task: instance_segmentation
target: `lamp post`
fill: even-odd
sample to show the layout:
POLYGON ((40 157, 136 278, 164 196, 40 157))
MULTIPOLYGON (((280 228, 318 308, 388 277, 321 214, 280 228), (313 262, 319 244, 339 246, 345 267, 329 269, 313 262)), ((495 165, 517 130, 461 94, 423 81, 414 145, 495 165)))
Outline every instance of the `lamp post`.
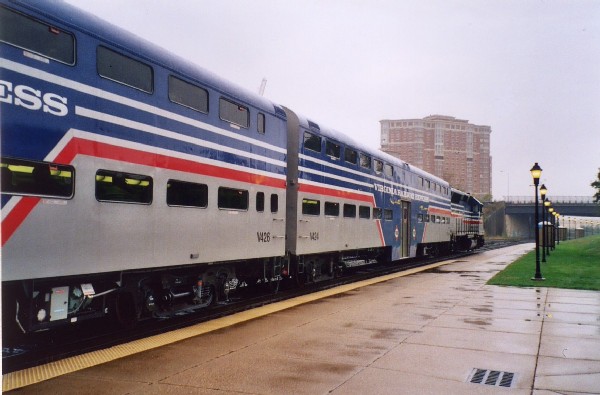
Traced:
POLYGON ((538 224, 539 220, 538 215, 538 190, 539 180, 541 176, 542 170, 537 161, 530 170, 534 182, 535 196, 535 211, 534 215, 535 229, 536 253, 536 268, 535 274, 532 280, 539 281, 545 280, 543 279, 540 267, 539 250, 539 237, 538 224))
POLYGON ((557 245, 560 245, 560 215, 557 211, 556 214, 556 220, 557 226, 556 224, 557 238, 557 245))
POLYGON ((546 197, 547 189, 544 184, 542 184, 539 191, 542 199, 542 241, 543 239, 542 248, 542 262, 546 264, 546 248, 547 242, 546 227, 545 223, 546 219, 545 212, 546 211, 545 206, 546 197))
MULTIPOLYGON (((550 218, 551 212, 554 208, 551 208, 552 202, 546 198, 543 209, 544 213, 547 211, 548 213, 548 222, 551 223, 550 218)), ((545 249, 547 257, 548 256, 550 256, 550 243, 545 243, 544 249, 545 249)))
MULTIPOLYGON (((555 223, 553 218, 555 218, 554 215, 554 207, 550 207, 548 210, 548 211, 550 214, 550 221, 549 221, 552 226, 552 232, 554 232, 554 225, 555 223)), ((554 251, 554 240, 551 236, 550 245, 550 250, 548 250, 548 254, 551 252, 549 251, 554 251)))

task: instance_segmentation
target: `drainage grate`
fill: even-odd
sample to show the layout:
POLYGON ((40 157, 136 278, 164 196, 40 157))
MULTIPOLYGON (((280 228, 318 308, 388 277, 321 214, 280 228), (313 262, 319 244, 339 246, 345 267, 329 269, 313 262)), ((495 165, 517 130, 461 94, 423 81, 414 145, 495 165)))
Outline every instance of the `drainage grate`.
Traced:
POLYGON ((493 386, 508 387, 512 386, 515 373, 483 369, 474 368, 468 380, 470 383, 479 384, 483 384, 493 386))

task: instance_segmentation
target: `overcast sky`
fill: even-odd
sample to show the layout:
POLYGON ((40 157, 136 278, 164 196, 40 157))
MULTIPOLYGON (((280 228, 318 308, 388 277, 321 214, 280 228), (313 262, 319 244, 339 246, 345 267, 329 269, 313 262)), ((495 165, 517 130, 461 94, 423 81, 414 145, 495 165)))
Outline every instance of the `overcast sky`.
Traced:
POLYGON ((263 78, 267 78, 266 97, 376 148, 380 146, 380 119, 420 118, 433 114, 449 115, 492 128, 493 196, 500 201, 504 195, 534 195, 529 170, 535 161, 543 168, 542 180, 549 189, 548 196, 593 195, 591 186, 600 166, 600 0, 516 0, 512 1, 392 0, 247 0, 211 1, 189 0, 70 0, 68 1, 196 63, 249 90, 257 92, 263 78))

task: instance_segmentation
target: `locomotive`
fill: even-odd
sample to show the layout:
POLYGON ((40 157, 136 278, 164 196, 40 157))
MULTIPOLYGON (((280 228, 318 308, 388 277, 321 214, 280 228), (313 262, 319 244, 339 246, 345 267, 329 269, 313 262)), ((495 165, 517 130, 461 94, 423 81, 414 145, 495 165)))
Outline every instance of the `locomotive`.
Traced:
POLYGON ((370 148, 295 111, 244 90, 223 79, 140 38, 64 2, 0 0, 0 80, 2 283, 3 328, 14 326, 26 334, 108 316, 128 326, 143 318, 169 316, 181 310, 202 309, 243 287, 264 286, 276 291, 282 281, 297 285, 329 279, 356 267, 483 246, 482 204, 472 196, 451 187, 449 183, 399 159, 370 148))

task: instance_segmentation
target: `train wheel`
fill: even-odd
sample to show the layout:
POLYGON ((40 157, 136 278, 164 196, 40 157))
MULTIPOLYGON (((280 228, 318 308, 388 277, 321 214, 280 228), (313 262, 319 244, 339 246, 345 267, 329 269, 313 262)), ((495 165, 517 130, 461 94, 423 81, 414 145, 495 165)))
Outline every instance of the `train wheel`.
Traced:
POLYGON ((269 282, 269 288, 272 294, 273 293, 277 293, 279 290, 281 281, 281 277, 279 276, 276 277, 278 278, 271 278, 269 282))
POLYGON ((216 291, 215 293, 215 288, 213 285, 209 285, 207 295, 203 294, 202 300, 202 304, 206 307, 207 307, 215 303, 216 298, 215 297, 216 291))
POLYGON ((115 316, 118 322, 122 327, 130 329, 136 326, 138 319, 138 314, 133 293, 129 292, 119 292, 115 299, 115 316))

